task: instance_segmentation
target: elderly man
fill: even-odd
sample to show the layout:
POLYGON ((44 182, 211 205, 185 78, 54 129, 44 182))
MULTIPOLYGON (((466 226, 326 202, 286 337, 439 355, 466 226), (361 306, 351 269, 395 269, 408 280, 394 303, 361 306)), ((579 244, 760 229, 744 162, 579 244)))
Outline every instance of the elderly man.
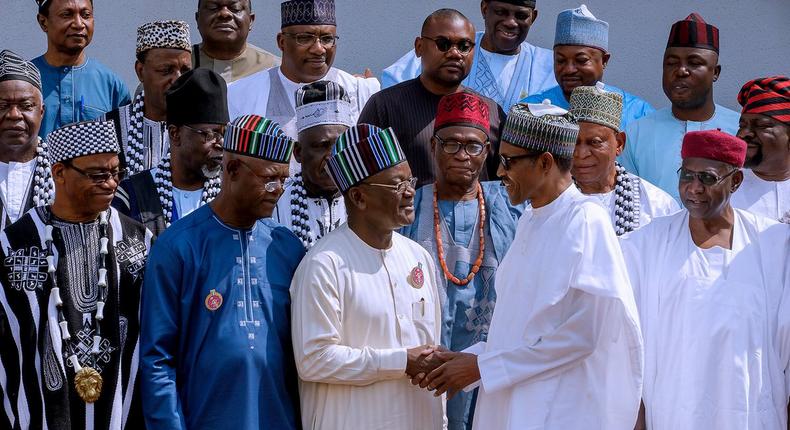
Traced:
POLYGON ((438 342, 440 335, 440 304, 432 257, 420 246, 394 231, 414 221, 413 199, 415 181, 393 131, 362 124, 350 129, 338 138, 327 165, 328 171, 343 194, 348 213, 348 222, 327 235, 313 247, 298 269, 291 284, 293 303, 293 342, 297 368, 301 379, 300 391, 303 428, 348 429, 431 430, 442 428, 444 419, 443 400, 411 385, 407 376, 425 371, 429 363, 424 356, 428 346, 438 342))
MULTIPOLYGON (((538 18, 537 0, 481 0, 481 11, 485 26, 485 31, 476 33, 475 43, 480 49, 476 50, 470 72, 463 82, 464 85, 494 100, 505 110, 524 97, 546 90, 556 85, 552 67, 552 51, 534 46, 526 42, 529 30, 538 18)), ((387 88, 396 84, 419 76, 422 68, 421 61, 416 52, 412 50, 382 72, 382 87, 387 88)))
POLYGON ((93 4, 92 0, 36 0, 38 7, 37 21, 41 29, 47 36, 47 50, 45 54, 32 60, 41 73, 45 110, 39 134, 43 138, 56 128, 71 123, 99 118, 102 114, 130 103, 129 92, 122 80, 113 72, 95 59, 86 57, 85 50, 92 40, 94 25, 93 4))
MULTIPOLYGON (((465 16, 455 9, 439 9, 425 19, 420 36, 415 39, 415 49, 422 62, 422 69, 419 77, 406 81, 375 94, 370 100, 360 116, 359 121, 383 128, 391 127, 395 130, 414 174, 418 179, 418 187, 435 181, 435 168, 431 151, 431 140, 433 133, 433 122, 436 116, 438 103, 442 96, 465 90, 462 83, 469 73, 474 52, 474 26, 465 16)), ((489 105, 491 134, 490 138, 491 144, 487 149, 490 155, 480 177, 484 180, 495 177, 497 162, 495 155, 499 142, 499 127, 505 116, 504 111, 491 99, 483 98, 489 105)))
POLYGON ((137 388, 139 311, 142 276, 152 236, 142 225, 118 213, 110 205, 120 174, 116 134, 112 122, 82 122, 60 128, 48 136, 48 155, 51 161, 56 193, 53 204, 32 209, 0 235, 0 260, 0 313, 3 326, 12 328, 3 337, 0 358, 2 392, 6 394, 4 411, 11 428, 68 430, 142 428, 143 422, 137 388))
MULTIPOLYGON (((460 351, 486 338, 496 302, 495 273, 511 244, 523 205, 511 206, 501 181, 480 182, 479 176, 488 154, 489 136, 489 113, 487 103, 478 95, 461 92, 445 96, 440 100, 432 140, 432 151, 437 167, 436 182, 418 189, 415 195, 415 221, 401 230, 404 235, 421 244, 435 259, 438 281, 446 287, 438 289, 444 296, 442 302, 442 345, 453 351, 460 351)), ((471 426, 474 404, 474 393, 461 393, 448 401, 447 412, 450 430, 462 430, 471 426)))
POLYGON ((254 73, 280 65, 280 58, 265 50, 246 42, 255 20, 255 14, 252 10, 252 0, 198 0, 198 9, 195 15, 198 29, 202 39, 202 43, 194 46, 192 52, 192 65, 196 68, 201 67, 208 68, 221 75, 226 82, 230 83, 254 73))
POLYGON ((681 154, 683 159, 679 174, 679 190, 685 210, 657 220, 624 238, 622 244, 641 317, 645 346, 644 416, 641 424, 652 430, 685 429, 758 430, 786 430, 790 364, 790 254, 790 226, 731 207, 729 200, 743 181, 742 168, 748 145, 738 138, 716 130, 688 133, 684 138, 681 154))
POLYGON ((333 67, 338 40, 335 16, 335 0, 289 0, 281 4, 281 31, 277 35, 277 43, 283 54, 281 66, 257 73, 236 82, 229 88, 229 107, 231 116, 253 113, 269 118, 281 124, 287 135, 297 139, 295 103, 295 92, 305 84, 321 80, 333 81, 341 85, 348 95, 352 106, 352 113, 356 119, 370 96, 380 89, 379 81, 372 78, 359 78, 333 67))
POLYGON ((627 170, 647 180, 679 200, 676 171, 681 165, 680 150, 684 134, 691 131, 718 129, 734 135, 738 129, 738 114, 713 102, 713 85, 720 75, 719 54, 719 31, 715 26, 705 23, 700 15, 693 13, 684 20, 675 23, 672 27, 664 55, 662 84, 664 92, 671 103, 671 107, 661 109, 625 127, 628 143, 619 160, 627 170))
POLYGON ((32 207, 50 204, 54 196, 54 185, 51 175, 50 162, 46 155, 46 144, 37 136, 44 111, 39 70, 32 64, 11 51, 5 50, 0 53, 0 231, 17 220, 32 207))
POLYGON ((626 144, 626 137, 620 128, 623 103, 622 93, 607 91, 600 81, 595 87, 585 86, 574 88, 570 98, 571 112, 579 123, 579 134, 574 151, 572 174, 577 187, 585 194, 595 196, 608 209, 615 232, 619 236, 647 224, 654 218, 671 214, 680 209, 677 203, 670 195, 646 181, 628 172, 616 161, 626 144))
POLYGON ((594 199, 585 196, 573 185, 570 169, 578 128, 567 111, 547 103, 539 105, 518 104, 511 109, 503 130, 500 173, 512 204, 530 201, 531 206, 520 219, 512 246, 499 266, 497 276, 497 304, 487 339, 461 352, 435 352, 444 363, 420 382, 438 394, 480 386, 474 418, 474 429, 583 429, 631 430, 637 418, 642 376, 642 347, 638 317, 622 254, 607 213, 594 199))
POLYGON ((169 150, 169 142, 167 138, 165 93, 180 76, 191 69, 190 57, 191 45, 188 25, 182 21, 157 21, 141 25, 137 30, 137 40, 135 70, 143 90, 135 94, 133 102, 105 114, 103 119, 112 120, 115 124, 121 146, 121 165, 126 168, 126 174, 130 176, 156 166, 169 150))
POLYGON ((304 254, 304 249, 295 235, 269 218, 289 176, 288 167, 294 142, 271 120, 253 115, 238 117, 228 127, 224 142, 222 190, 214 201, 177 222, 160 237, 152 251, 146 274, 141 315, 146 324, 142 328, 140 347, 143 403, 147 427, 153 429, 299 429, 297 380, 290 340, 290 300, 288 289, 292 276, 304 254))
POLYGON ((731 199, 732 206, 752 212, 756 214, 790 224, 790 78, 783 76, 775 76, 752 80, 743 86, 738 98, 739 103, 743 106, 737 136, 748 143, 743 182, 731 199))
POLYGON ((294 159, 301 164, 301 173, 294 175, 291 182, 282 195, 273 214, 273 218, 293 231, 308 250, 322 237, 346 221, 346 213, 343 197, 327 172, 325 167, 335 141, 343 133, 354 125, 354 121, 350 102, 343 87, 331 81, 319 81, 302 87, 296 94, 296 104, 298 139, 294 148, 294 159))
MULTIPOLYGON (((554 47, 554 74, 559 85, 540 93, 521 100, 527 103, 540 103, 548 98, 552 104, 570 110, 569 102, 573 89, 582 86, 592 86, 601 81, 611 55, 608 48, 609 23, 596 18, 584 4, 579 7, 563 11, 557 16, 554 47)), ((619 93, 623 100, 622 112, 619 128, 625 127, 629 123, 654 111, 651 105, 640 98, 613 86, 606 85, 606 91, 619 93)))
POLYGON ((119 210, 144 224, 157 236, 178 219, 185 216, 214 199, 220 191, 220 182, 223 134, 229 119, 226 100, 227 88, 223 78, 209 69, 193 69, 181 76, 166 93, 168 134, 171 143, 169 153, 165 155, 155 168, 138 173, 121 183, 114 204, 119 210))

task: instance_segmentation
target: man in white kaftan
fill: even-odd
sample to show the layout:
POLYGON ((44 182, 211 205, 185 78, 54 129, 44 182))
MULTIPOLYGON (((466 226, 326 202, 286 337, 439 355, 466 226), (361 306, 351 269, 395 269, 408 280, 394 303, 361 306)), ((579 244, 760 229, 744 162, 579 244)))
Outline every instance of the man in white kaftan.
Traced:
POLYGON ((445 363, 430 373, 421 384, 440 392, 480 387, 474 418, 474 429, 564 429, 632 430, 636 421, 642 385, 642 344, 637 312, 620 248, 606 212, 597 202, 581 193, 572 183, 570 168, 578 127, 566 110, 554 106, 518 104, 511 109, 503 133, 500 174, 513 204, 529 200, 533 203, 520 218, 515 237, 496 274, 497 302, 487 339, 460 353, 435 352, 445 363))
POLYGON ((700 150, 711 143, 721 148, 734 147, 727 139, 739 140, 721 131, 688 133, 683 144, 683 167, 680 176, 680 194, 686 210, 661 218, 623 238, 622 245, 640 314, 645 343, 644 422, 650 430, 698 429, 737 430, 787 430, 788 386, 790 382, 790 232, 790 227, 729 206, 731 191, 738 187, 746 144, 740 141, 740 161, 730 161, 732 157, 722 155, 727 149, 700 150), (695 144, 691 136, 713 134, 713 139, 695 144))

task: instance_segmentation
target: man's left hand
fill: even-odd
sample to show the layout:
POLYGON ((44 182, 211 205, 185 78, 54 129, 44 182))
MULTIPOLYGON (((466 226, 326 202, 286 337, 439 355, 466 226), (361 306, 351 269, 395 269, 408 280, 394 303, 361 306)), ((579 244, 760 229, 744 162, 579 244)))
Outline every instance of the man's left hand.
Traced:
POLYGON ((451 352, 435 352, 440 360, 446 362, 427 375, 420 385, 425 386, 430 390, 435 390, 434 396, 439 396, 448 391, 450 399, 460 390, 480 379, 480 374, 477 362, 477 355, 463 352, 451 352))

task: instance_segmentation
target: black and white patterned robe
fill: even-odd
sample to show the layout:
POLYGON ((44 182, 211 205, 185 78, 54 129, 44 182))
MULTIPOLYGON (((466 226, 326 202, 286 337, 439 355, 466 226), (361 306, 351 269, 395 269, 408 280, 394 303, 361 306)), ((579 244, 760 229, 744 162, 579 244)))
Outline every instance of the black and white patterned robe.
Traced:
POLYGON ((88 405, 79 398, 74 388, 74 370, 63 347, 57 319, 57 310, 51 292, 53 285, 47 274, 46 250, 44 238, 46 223, 54 225, 53 238, 57 281, 70 334, 81 365, 92 365, 89 352, 93 342, 92 320, 95 315, 98 294, 99 238, 98 220, 90 223, 69 223, 52 218, 49 206, 34 208, 0 234, 0 283, 0 398, 0 428, 29 429, 144 429, 137 379, 139 355, 139 307, 143 273, 152 235, 144 226, 112 209, 109 216, 108 295, 101 324, 102 340, 96 366, 104 381, 99 401, 88 405))

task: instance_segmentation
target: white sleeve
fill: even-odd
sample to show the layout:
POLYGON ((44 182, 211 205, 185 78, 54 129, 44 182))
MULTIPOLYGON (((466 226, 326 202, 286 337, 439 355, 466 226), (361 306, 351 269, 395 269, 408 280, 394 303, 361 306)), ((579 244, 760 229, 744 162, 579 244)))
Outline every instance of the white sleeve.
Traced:
POLYGON ((573 309, 569 316, 553 331, 541 337, 536 341, 514 340, 512 348, 486 352, 478 356, 478 363, 483 388, 489 393, 537 378, 546 378, 558 375, 577 365, 593 353, 609 315, 618 304, 617 300, 593 295, 576 289, 571 289, 565 297, 557 304, 548 308, 545 312, 560 312, 564 309, 573 309), (571 302, 564 305, 567 300, 571 302))
POLYGON ((407 352, 405 348, 394 348, 382 349, 369 347, 353 348, 341 344, 342 322, 343 312, 336 271, 329 259, 316 256, 309 261, 305 258, 303 267, 299 267, 291 285, 292 307, 292 339, 296 366, 300 378, 304 381, 364 386, 383 380, 404 378, 407 361, 407 352))

